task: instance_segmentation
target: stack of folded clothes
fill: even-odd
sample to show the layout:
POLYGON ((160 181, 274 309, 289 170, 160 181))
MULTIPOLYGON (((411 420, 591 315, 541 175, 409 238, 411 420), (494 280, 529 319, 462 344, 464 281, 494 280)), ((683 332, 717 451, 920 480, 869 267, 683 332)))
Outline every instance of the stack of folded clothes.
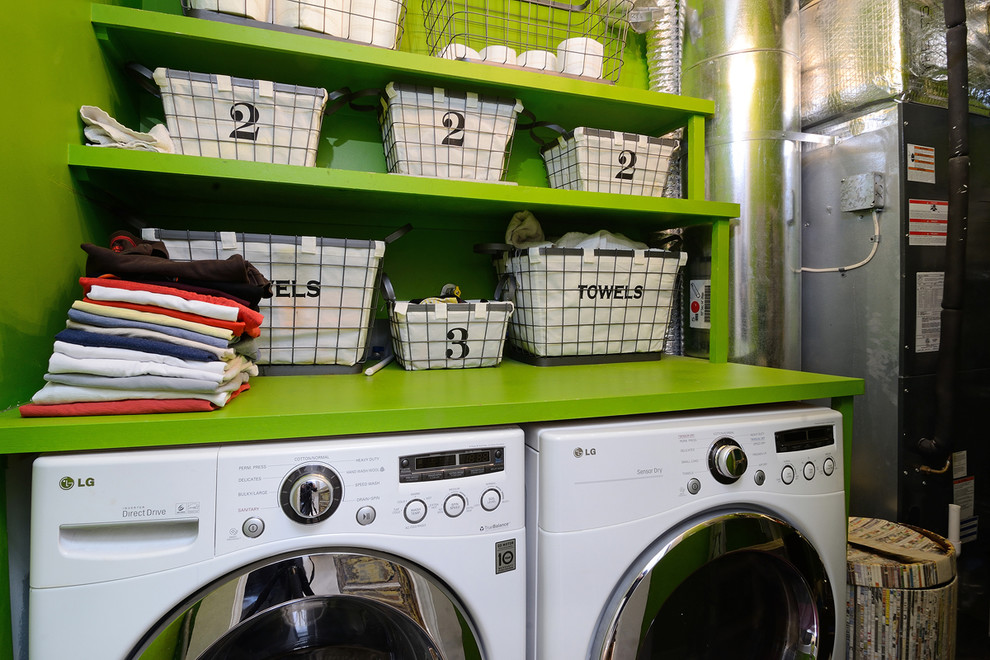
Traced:
POLYGON ((88 253, 86 275, 79 280, 85 297, 72 303, 65 329, 57 334, 44 385, 20 411, 23 417, 98 415, 205 411, 217 409, 248 388, 249 377, 257 374, 255 341, 264 317, 257 311, 260 299, 271 295, 269 281, 240 255, 226 260, 170 261, 163 244, 121 233, 114 237, 114 250, 86 244, 81 247, 88 253))

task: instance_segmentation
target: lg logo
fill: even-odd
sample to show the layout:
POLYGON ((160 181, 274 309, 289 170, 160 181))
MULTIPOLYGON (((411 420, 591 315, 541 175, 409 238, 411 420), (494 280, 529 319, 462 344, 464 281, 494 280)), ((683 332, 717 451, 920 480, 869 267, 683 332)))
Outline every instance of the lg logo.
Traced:
POLYGON ((595 448, 586 449, 578 447, 574 449, 573 454, 575 458, 581 458, 584 456, 594 456, 597 452, 595 448))
POLYGON ((74 479, 71 477, 66 476, 60 480, 59 485, 62 490, 71 490, 74 486, 83 487, 93 487, 96 481, 92 478, 84 478, 74 479))

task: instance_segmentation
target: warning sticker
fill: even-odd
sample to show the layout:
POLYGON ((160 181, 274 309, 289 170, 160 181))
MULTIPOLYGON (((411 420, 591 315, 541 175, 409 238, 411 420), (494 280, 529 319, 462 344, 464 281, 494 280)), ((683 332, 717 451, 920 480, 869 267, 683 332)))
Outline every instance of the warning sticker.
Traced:
POLYGON ((711 280, 690 280, 689 285, 689 328, 710 329, 711 325, 710 300, 711 280))
POLYGON ((909 199, 909 245, 916 246, 946 246, 948 219, 948 201, 932 200, 909 199))
POLYGON ((925 183, 935 183, 935 149, 931 147, 911 144, 907 144, 907 180, 925 183))
POLYGON ((916 284, 915 353, 937 352, 939 348, 941 325, 941 308, 943 292, 944 272, 917 272, 916 277, 916 284))

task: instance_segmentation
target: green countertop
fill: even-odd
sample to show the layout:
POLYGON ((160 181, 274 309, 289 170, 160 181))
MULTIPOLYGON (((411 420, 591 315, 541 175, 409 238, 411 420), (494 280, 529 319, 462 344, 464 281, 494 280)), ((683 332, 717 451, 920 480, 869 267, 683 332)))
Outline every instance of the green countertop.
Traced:
POLYGON ((15 453, 192 444, 461 427, 673 411, 851 396, 864 393, 863 380, 682 357, 667 356, 658 361, 592 365, 536 367, 509 360, 494 368, 406 372, 393 363, 371 377, 364 374, 256 377, 250 389, 223 409, 207 413, 21 419, 16 408, 0 414, 0 453, 15 453))

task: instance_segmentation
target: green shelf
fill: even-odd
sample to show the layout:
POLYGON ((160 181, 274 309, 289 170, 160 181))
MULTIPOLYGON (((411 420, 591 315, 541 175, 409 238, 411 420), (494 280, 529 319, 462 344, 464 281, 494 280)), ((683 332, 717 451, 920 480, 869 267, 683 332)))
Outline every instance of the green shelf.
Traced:
POLYGON ((284 209, 333 209, 335 214, 354 212, 401 216, 420 210, 435 223, 446 217, 462 224, 464 216, 493 219, 502 227, 506 218, 524 207, 543 217, 564 216, 573 218, 645 223, 672 226, 709 223, 716 219, 739 216, 738 204, 551 189, 530 186, 417 177, 350 170, 284 165, 69 145, 68 162, 78 180, 94 187, 131 210, 147 209, 148 199, 155 199, 154 212, 186 215, 195 207, 213 217, 236 206, 242 216, 246 211, 268 218, 285 216, 284 209), (284 210, 274 215, 271 209, 284 210))
POLYGON ((660 361, 550 367, 536 367, 508 360, 493 368, 407 372, 393 363, 370 378, 364 374, 323 376, 274 376, 253 378, 250 390, 224 408, 210 413, 22 419, 16 410, 0 413, 0 453, 64 451, 243 441, 447 428, 677 411, 790 401, 850 397, 864 392, 863 380, 680 357, 666 356, 660 361))
POLYGON ((713 116, 715 102, 508 67, 450 60, 318 37, 105 4, 92 4, 92 21, 96 35, 119 66, 134 61, 152 69, 159 66, 336 89, 346 86, 352 89, 382 88, 392 80, 516 96, 537 118, 572 128, 608 115, 611 129, 659 136, 685 124, 691 116, 713 116))

